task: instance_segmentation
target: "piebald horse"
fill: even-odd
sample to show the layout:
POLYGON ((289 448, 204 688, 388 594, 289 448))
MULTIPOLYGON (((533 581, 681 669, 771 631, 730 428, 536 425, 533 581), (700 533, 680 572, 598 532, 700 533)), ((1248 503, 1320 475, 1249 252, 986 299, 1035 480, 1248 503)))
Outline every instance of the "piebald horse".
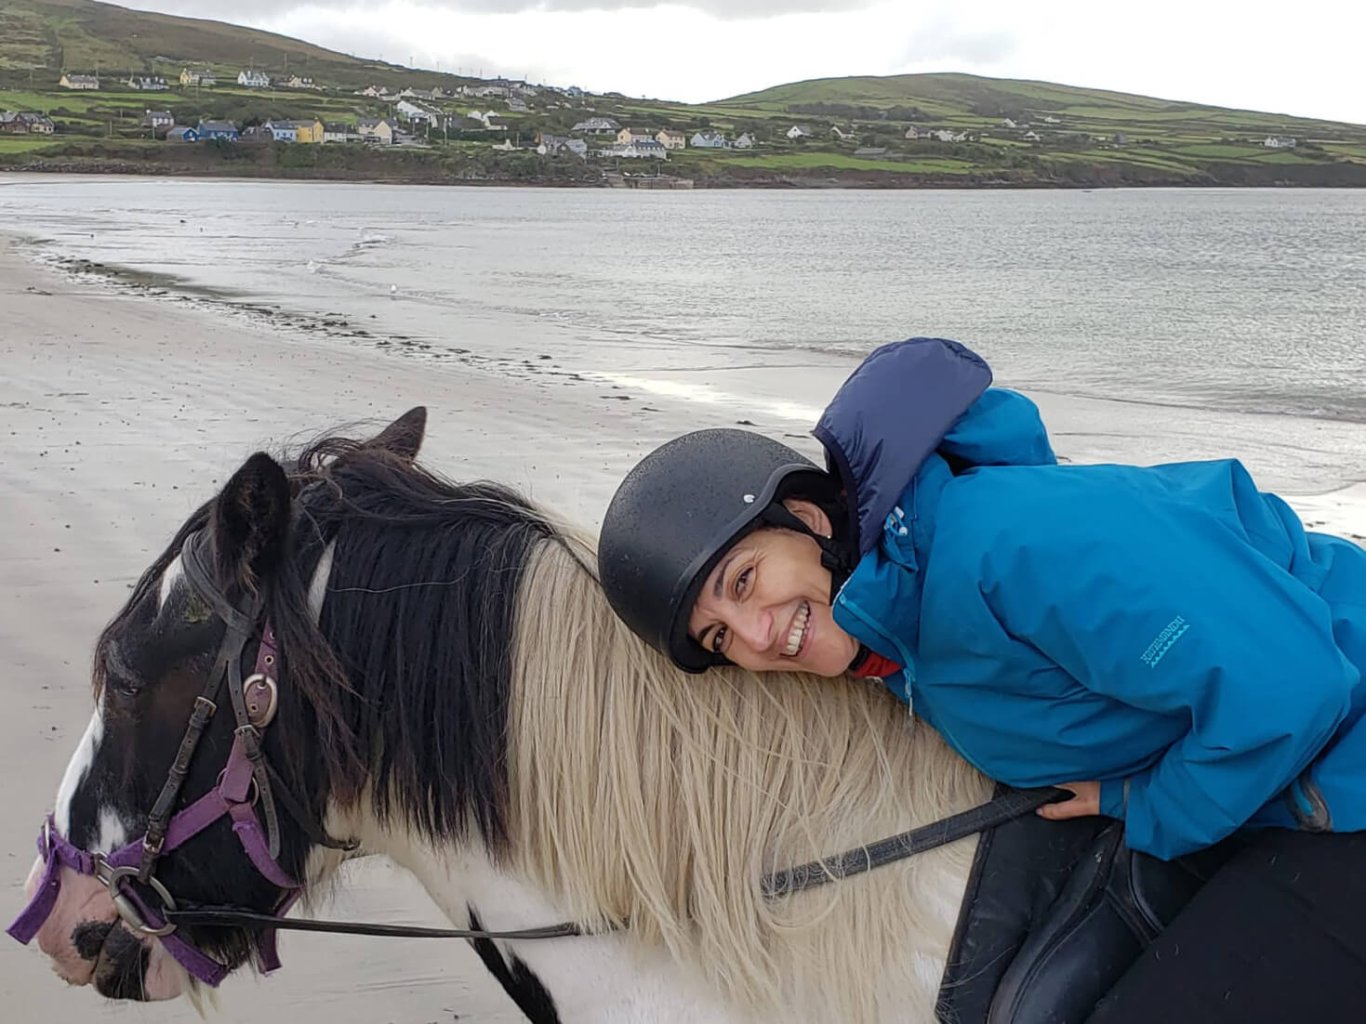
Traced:
POLYGON ((29 924, 63 979, 116 998, 170 999, 253 962, 275 967, 273 930, 257 925, 164 924, 166 906, 228 905, 273 915, 327 886, 346 857, 384 854, 413 874, 455 926, 509 931, 573 921, 582 934, 537 940, 478 938, 478 953, 533 1022, 931 1022, 978 840, 970 837, 835 885, 772 899, 760 887, 767 873, 938 819, 986 800, 993 787, 876 684, 718 670, 701 679, 683 675, 620 625, 597 587, 592 539, 494 483, 451 484, 416 464, 426 414, 416 409, 367 442, 325 438, 286 463, 256 453, 183 525, 97 641, 93 673, 95 712, 63 778, 27 889, 42 910, 29 924), (248 706, 231 706, 216 676, 232 677, 248 706), (233 626, 232 609, 254 608, 261 618, 233 626))

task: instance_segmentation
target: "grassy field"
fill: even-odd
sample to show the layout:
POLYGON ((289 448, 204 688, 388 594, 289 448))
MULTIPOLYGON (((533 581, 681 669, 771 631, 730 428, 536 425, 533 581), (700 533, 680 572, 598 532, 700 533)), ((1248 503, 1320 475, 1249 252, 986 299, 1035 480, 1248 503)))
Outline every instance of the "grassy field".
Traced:
POLYGON ((61 139, 50 136, 20 136, 14 137, 2 136, 0 140, 0 154, 12 154, 27 153, 49 148, 61 143, 61 139))

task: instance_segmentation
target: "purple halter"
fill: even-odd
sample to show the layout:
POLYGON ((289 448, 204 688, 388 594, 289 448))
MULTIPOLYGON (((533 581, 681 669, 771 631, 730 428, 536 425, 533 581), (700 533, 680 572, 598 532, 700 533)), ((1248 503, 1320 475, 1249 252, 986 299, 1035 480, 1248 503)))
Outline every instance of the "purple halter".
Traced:
MULTIPOLYGON (((228 626, 216 673, 198 698, 170 775, 150 816, 147 835, 111 853, 92 853, 79 849, 57 831, 52 815, 46 818, 38 838, 38 852, 46 868, 33 898, 6 932, 23 944, 30 942, 53 911, 60 893, 60 867, 95 877, 108 888, 122 921, 137 935, 159 938, 166 951, 191 975, 209 986, 218 986, 229 969, 178 935, 172 917, 178 908, 173 896, 152 872, 157 859, 174 850, 224 816, 228 817, 245 853, 260 874, 285 892, 270 917, 279 920, 302 894, 302 886, 278 864, 278 827, 261 745, 261 733, 274 716, 277 693, 275 674, 279 659, 273 627, 267 622, 263 627, 252 676, 241 679, 241 651, 255 631, 255 616, 246 616, 229 604, 206 571, 192 534, 182 549, 183 564, 191 584, 208 600, 228 626), (169 816, 197 742, 217 707, 214 700, 226 680, 238 724, 230 754, 215 787, 187 807, 169 816), (162 905, 154 906, 125 881, 139 879, 154 892, 162 905), (264 830, 256 812, 259 803, 266 820, 264 830)), ((259 966, 264 974, 279 968, 275 929, 266 927, 259 936, 259 966)))

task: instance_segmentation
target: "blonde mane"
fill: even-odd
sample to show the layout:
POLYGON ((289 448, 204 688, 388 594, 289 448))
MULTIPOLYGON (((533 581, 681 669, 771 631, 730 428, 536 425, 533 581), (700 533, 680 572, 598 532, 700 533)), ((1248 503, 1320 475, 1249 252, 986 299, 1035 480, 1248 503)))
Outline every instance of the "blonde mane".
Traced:
POLYGON ((509 746, 511 858, 577 921, 625 924, 636 941, 666 950, 727 998, 760 1017, 821 1021, 934 1020, 934 998, 976 842, 973 838, 809 893, 771 900, 760 895, 759 880, 769 871, 835 853, 961 810, 989 796, 990 785, 926 728, 912 729, 904 708, 875 683, 717 670, 700 677, 685 675, 637 639, 615 618, 588 567, 596 563, 591 540, 566 530, 567 543, 547 540, 534 554, 522 584, 514 643, 509 746), (897 1006, 885 1006, 886 993, 898 993, 897 1006))

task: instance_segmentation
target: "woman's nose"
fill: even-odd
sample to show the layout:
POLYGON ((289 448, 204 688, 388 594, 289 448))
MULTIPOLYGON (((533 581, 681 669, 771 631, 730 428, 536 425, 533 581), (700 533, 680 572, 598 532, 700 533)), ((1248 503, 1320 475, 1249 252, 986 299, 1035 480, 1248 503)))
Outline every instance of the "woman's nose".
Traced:
POLYGON ((735 620, 731 627, 746 646, 756 653, 766 653, 772 645, 772 615, 763 610, 748 608, 735 616, 735 620))

